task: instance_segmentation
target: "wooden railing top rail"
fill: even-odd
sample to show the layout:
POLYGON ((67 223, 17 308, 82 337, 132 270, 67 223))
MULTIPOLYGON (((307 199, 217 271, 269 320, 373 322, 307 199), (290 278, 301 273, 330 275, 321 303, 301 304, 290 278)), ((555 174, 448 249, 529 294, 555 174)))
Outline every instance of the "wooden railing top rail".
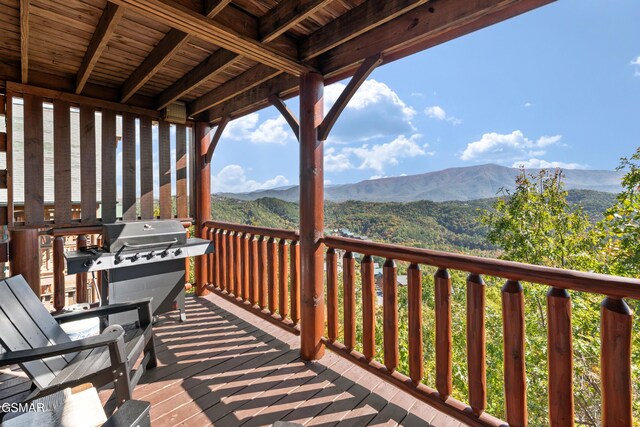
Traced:
POLYGON ((602 274, 531 265, 517 262, 494 259, 388 244, 372 242, 340 237, 328 236, 324 238, 325 244, 332 248, 415 263, 453 269, 473 273, 494 276, 512 280, 525 281, 571 290, 602 294, 618 298, 627 298, 640 299, 640 280, 602 274))
POLYGON ((229 230, 236 232, 247 233, 257 235, 262 235, 289 240, 299 240, 299 235, 298 231, 265 227, 261 227, 217 221, 208 221, 204 224, 210 228, 229 230))

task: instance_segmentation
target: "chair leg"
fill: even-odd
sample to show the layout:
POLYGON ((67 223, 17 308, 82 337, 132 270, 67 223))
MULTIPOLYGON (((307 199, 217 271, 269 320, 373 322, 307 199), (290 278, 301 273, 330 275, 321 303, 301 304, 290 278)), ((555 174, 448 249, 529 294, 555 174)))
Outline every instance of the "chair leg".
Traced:
POLYGON ((152 369, 157 367, 157 361, 156 352, 155 341, 152 335, 148 342, 145 346, 144 351, 144 356, 149 355, 149 359, 144 369, 152 369))
POLYGON ((117 407, 120 407, 125 401, 131 400, 132 396, 132 389, 131 382, 129 376, 129 370, 127 364, 122 364, 117 369, 114 374, 114 387, 115 391, 116 403, 117 407))

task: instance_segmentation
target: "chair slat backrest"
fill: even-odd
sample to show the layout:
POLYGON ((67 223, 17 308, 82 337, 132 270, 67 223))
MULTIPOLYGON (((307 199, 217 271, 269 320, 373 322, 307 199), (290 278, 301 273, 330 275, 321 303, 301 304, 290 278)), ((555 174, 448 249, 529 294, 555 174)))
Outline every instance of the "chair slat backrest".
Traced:
MULTIPOLYGON (((32 292, 24 278, 20 275, 0 281, 0 342, 9 351, 16 351, 37 348, 71 341, 68 337, 43 306, 36 295, 32 292)), ((67 366, 68 362, 63 356, 56 356, 39 361, 27 362, 21 365, 23 369, 40 389, 47 386, 63 368, 67 366)))

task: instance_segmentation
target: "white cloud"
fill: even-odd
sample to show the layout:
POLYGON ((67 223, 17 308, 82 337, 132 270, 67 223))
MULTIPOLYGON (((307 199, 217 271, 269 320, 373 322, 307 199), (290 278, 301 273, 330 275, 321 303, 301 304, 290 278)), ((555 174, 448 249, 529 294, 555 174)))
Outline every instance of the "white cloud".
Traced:
POLYGON ((425 114, 430 118, 442 121, 448 121, 454 125, 458 125, 462 122, 460 119, 453 116, 447 114, 445 110, 441 107, 437 105, 433 105, 435 106, 430 106, 425 109, 425 114))
MULTIPOLYGON (((388 86, 384 83, 371 79, 365 81, 352 98, 338 120, 330 136, 329 142, 346 143, 357 141, 361 142, 376 138, 394 136, 415 132, 415 128, 411 122, 416 113, 414 109, 406 103, 388 86)), ((341 82, 325 87, 324 94, 325 112, 328 112, 346 86, 341 82)))
POLYGON ((246 175, 244 170, 241 166, 232 164, 226 166, 216 175, 212 177, 212 189, 214 193, 223 192, 249 192, 259 190, 272 188, 287 185, 288 181, 284 176, 280 175, 268 180, 261 182, 249 179, 246 175))
POLYGON ((576 163, 568 163, 557 161, 552 161, 550 162, 542 159, 532 158, 531 159, 520 161, 513 163, 512 167, 516 168, 523 167, 527 169, 545 169, 550 168, 573 169, 585 169, 589 166, 576 163))
POLYGON ((487 133, 482 136, 480 140, 469 143, 459 157, 463 160, 490 161, 497 162, 512 161, 523 158, 535 156, 540 156, 546 154, 546 147, 557 144, 561 139, 561 135, 547 136, 543 136, 534 141, 528 138, 519 130, 515 130, 511 134, 487 133))
POLYGON ((631 61, 630 65, 636 66, 634 74, 636 77, 640 77, 640 54, 638 57, 631 61))
POLYGON ((339 172, 354 169, 354 166, 349 159, 348 155, 343 152, 337 153, 336 152, 335 148, 331 147, 326 149, 324 157, 324 170, 330 172, 339 172))
POLYGON ((283 116, 279 115, 275 118, 270 119, 260 122, 260 117, 258 113, 253 113, 231 121, 227 126, 223 134, 225 138, 238 141, 245 140, 257 144, 273 144, 286 145, 288 141, 294 138, 294 136, 283 116))
POLYGON ((526 102, 522 105, 527 108, 528 108, 533 106, 534 104, 530 102, 526 102))
POLYGON ((403 134, 399 136, 391 142, 381 144, 371 145, 365 144, 357 148, 347 148, 343 149, 344 153, 352 154, 360 160, 360 164, 357 169, 370 169, 382 174, 386 166, 396 166, 401 158, 410 158, 427 154, 423 146, 421 146, 416 142, 422 135, 416 134, 407 139, 403 134))

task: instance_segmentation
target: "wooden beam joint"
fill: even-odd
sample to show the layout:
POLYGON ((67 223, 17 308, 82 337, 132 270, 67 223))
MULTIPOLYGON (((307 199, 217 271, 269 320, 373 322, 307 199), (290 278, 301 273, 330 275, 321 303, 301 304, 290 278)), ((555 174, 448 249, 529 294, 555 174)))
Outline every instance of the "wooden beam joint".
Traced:
POLYGON ((215 150, 225 128, 230 121, 230 117, 226 116, 219 122, 217 126, 216 131, 211 141, 205 154, 204 164, 210 164, 215 150))

